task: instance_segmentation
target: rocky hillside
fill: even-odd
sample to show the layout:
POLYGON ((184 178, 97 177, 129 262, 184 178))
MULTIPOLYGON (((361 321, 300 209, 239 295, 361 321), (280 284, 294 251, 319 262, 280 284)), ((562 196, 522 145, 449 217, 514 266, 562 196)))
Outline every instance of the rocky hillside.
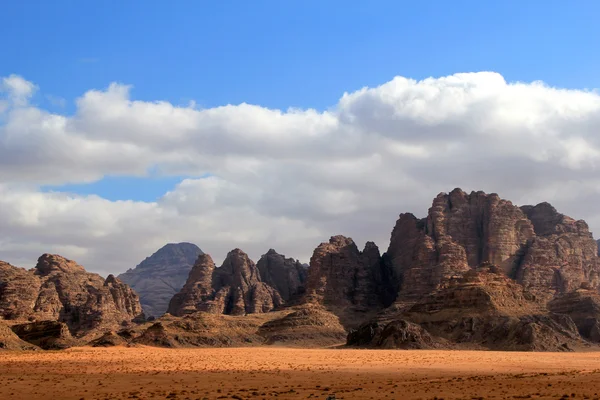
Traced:
POLYGON ((305 269, 299 262, 288 259, 272 250, 263 256, 259 262, 260 268, 240 249, 234 249, 229 253, 220 268, 216 268, 212 259, 208 254, 199 256, 182 290, 174 296, 169 305, 168 312, 173 315, 180 316, 199 311, 231 315, 242 315, 254 313, 265 313, 282 306, 304 291, 302 286, 305 279, 305 269))
POLYGON ((172 243, 164 246, 134 268, 118 276, 120 280, 127 284, 138 293, 142 307, 146 316, 160 316, 166 312, 169 302, 174 295, 179 292, 185 283, 192 268, 199 255, 204 254, 199 247, 191 243, 172 243))
POLYGON ((130 287, 111 275, 105 279, 96 274, 87 272, 83 267, 72 261, 57 255, 43 254, 34 268, 28 271, 0 261, 0 318, 12 322, 24 322, 23 332, 32 330, 24 325, 33 324, 37 321, 55 321, 63 323, 74 337, 81 337, 98 334, 102 329, 112 329, 129 324, 135 319, 141 319, 143 316, 138 297, 130 287))
POLYGON ((360 346, 389 347, 431 347, 431 339, 438 346, 478 346, 491 349, 526 350, 566 350, 598 341, 595 323, 600 315, 596 306, 600 268, 597 245, 584 221, 578 221, 559 213, 548 203, 519 207, 495 194, 479 192, 466 193, 457 188, 448 194, 442 193, 435 198, 426 218, 419 219, 411 214, 401 214, 393 230, 388 250, 382 258, 392 277, 392 284, 397 290, 394 304, 382 312, 377 317, 349 335, 347 344, 360 346))
MULTIPOLYGON (((596 346, 600 343, 600 263, 597 244, 584 221, 578 221, 560 213, 548 203, 518 207, 494 194, 457 190, 437 195, 425 219, 402 213, 392 231, 389 246, 384 254, 370 241, 361 251, 351 238, 338 235, 317 246, 307 267, 270 249, 256 264, 240 249, 231 250, 219 268, 208 254, 199 253, 183 286, 170 300, 167 314, 156 321, 127 325, 139 312, 139 304, 130 288, 111 276, 105 280, 58 256, 44 255, 34 270, 27 271, 0 262, 0 315, 9 320, 51 320, 57 323, 32 322, 14 326, 13 332, 42 348, 59 348, 71 345, 84 333, 101 327, 112 330, 90 344, 95 345, 141 344, 173 347, 190 346, 290 345, 307 347, 336 345, 345 340, 348 346, 398 348, 456 348, 531 351, 567 351, 596 346), (52 335, 38 334, 50 330, 52 335)), ((23 346, 9 336, 6 340, 13 347, 23 346)))

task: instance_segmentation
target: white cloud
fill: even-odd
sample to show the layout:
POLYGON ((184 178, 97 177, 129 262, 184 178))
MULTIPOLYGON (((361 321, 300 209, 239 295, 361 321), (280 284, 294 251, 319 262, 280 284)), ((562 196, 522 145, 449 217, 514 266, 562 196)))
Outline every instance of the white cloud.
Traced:
POLYGON ((6 93, 11 101, 18 106, 24 106, 37 90, 37 86, 21 77, 17 75, 13 74, 0 80, 0 93, 2 92, 6 93))
POLYGON ((90 90, 77 100, 77 111, 72 117, 56 114, 28 105, 27 101, 37 86, 15 75, 3 80, 8 102, 0 128, 0 231, 9 233, 0 240, 0 259, 29 265, 43 251, 57 251, 103 273, 124 271, 168 241, 193 241, 220 261, 232 247, 240 247, 256 258, 270 247, 307 261, 315 245, 336 233, 348 234, 361 243, 373 239, 384 249, 398 213, 408 211, 424 216, 434 195, 455 188, 496 192, 518 204, 551 201, 562 212, 588 220, 592 229, 600 230, 600 216, 596 204, 600 188, 599 169, 600 151, 600 95, 594 92, 551 88, 541 83, 510 83, 494 72, 460 74, 418 81, 397 77, 381 86, 344 94, 337 105, 326 111, 292 109, 285 111, 244 104, 199 110, 193 102, 189 107, 178 107, 166 102, 145 102, 132 99, 133 88, 113 82, 106 90, 90 90), (108 174, 143 176, 151 169, 161 174, 181 174, 206 178, 185 180, 155 202, 110 201, 94 196, 81 197, 60 193, 39 193, 38 185, 94 181, 108 174))

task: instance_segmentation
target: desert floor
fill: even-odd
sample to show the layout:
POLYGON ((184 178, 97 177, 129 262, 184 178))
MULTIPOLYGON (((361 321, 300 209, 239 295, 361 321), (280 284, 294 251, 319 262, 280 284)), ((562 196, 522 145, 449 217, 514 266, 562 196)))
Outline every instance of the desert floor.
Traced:
POLYGON ((75 348, 67 351, 45 352, 0 352, 0 399, 213 399, 220 398, 249 399, 276 398, 349 399, 487 399, 512 398, 574 399, 598 398, 600 393, 600 352, 568 353, 533 353, 458 351, 398 351, 376 350, 312 350, 277 348, 177 349, 119 347, 115 348, 75 348))

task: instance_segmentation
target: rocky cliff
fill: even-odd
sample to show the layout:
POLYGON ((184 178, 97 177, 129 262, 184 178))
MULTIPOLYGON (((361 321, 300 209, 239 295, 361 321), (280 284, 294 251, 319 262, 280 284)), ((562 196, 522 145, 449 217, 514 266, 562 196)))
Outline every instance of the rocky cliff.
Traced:
POLYGON ((339 235, 330 238, 329 242, 321 243, 315 250, 311 258, 306 287, 306 298, 308 302, 318 303, 326 306, 349 311, 365 311, 382 307, 387 300, 385 295, 388 282, 384 280, 389 274, 385 274, 378 247, 374 243, 368 242, 361 253, 352 239, 339 235))
POLYGON ((556 294, 571 291, 582 286, 597 288, 600 268, 598 264, 597 246, 584 221, 576 221, 559 213, 548 203, 531 206, 518 207, 494 194, 479 192, 466 193, 458 188, 447 194, 442 193, 435 198, 426 219, 418 219, 410 214, 401 214, 392 233, 390 245, 384 258, 394 271, 399 297, 403 299, 416 299, 436 289, 445 282, 485 263, 496 265, 508 276, 547 300, 556 294))
POLYGON ((567 350, 597 339, 599 272, 598 246, 584 221, 578 221, 559 213, 548 203, 518 207, 494 194, 479 192, 466 193, 458 188, 448 194, 442 193, 435 198, 426 218, 419 219, 411 214, 401 214, 392 233, 389 248, 381 259, 391 270, 392 286, 397 289, 395 304, 348 336, 348 344, 380 346, 396 342, 400 347, 412 345, 405 340, 416 340, 422 348, 468 344, 491 349, 532 350, 567 350), (387 339, 389 335, 406 339, 387 339))
POLYGON ((0 317, 7 320, 56 321, 64 323, 69 329, 72 335, 79 337, 97 332, 103 329, 113 328, 128 324, 133 320, 143 316, 138 297, 133 290, 112 275, 105 279, 96 274, 87 272, 83 267, 72 261, 57 255, 44 254, 39 259, 35 268, 29 271, 0 262, 0 317))
POLYGON ((204 254, 199 247, 191 243, 172 243, 164 246, 134 268, 118 276, 120 280, 127 284, 138 293, 144 313, 148 316, 160 316, 166 312, 171 298, 180 291, 187 279, 191 269, 199 255, 204 254))
POLYGON ((239 249, 235 249, 228 253, 221 267, 215 268, 211 258, 207 256, 200 256, 189 275, 187 282, 179 293, 174 297, 169 306, 168 313, 178 316, 197 311, 203 311, 233 315, 242 315, 252 313, 262 313, 270 311, 282 305, 284 301, 278 291, 266 283, 262 281, 258 268, 248 255, 239 249))
POLYGON ((257 267, 259 271, 262 281, 269 285, 278 291, 284 301, 288 302, 302 295, 305 291, 305 284, 308 268, 299 261, 291 258, 287 258, 283 255, 279 254, 271 248, 257 263, 257 267))

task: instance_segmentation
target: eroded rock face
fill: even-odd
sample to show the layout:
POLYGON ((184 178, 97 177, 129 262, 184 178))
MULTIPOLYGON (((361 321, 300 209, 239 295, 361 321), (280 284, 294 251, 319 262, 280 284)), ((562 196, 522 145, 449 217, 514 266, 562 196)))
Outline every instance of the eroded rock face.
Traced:
POLYGON ((20 339, 37 346, 45 350, 56 350, 68 348, 76 344, 76 342, 71 335, 68 326, 62 322, 54 321, 39 321, 22 324, 12 326, 12 330, 20 339))
POLYGON ((466 272, 461 278, 453 280, 406 308, 390 308, 348 336, 348 345, 369 347, 416 348, 477 348, 495 350, 534 351, 569 351, 576 347, 585 345, 585 341, 581 338, 573 321, 568 315, 550 313, 536 301, 536 298, 521 286, 505 276, 499 267, 492 266, 466 272))
POLYGON ((35 268, 28 271, 5 264, 0 265, 0 316, 6 319, 28 319, 34 321, 58 321, 66 324, 74 336, 82 336, 95 330, 121 326, 143 316, 138 297, 132 289, 111 275, 106 280, 96 274, 86 272, 83 267, 72 261, 57 255, 44 254, 39 259, 35 268))
POLYGON ((184 285, 193 266, 199 255, 204 254, 199 247, 191 243, 172 243, 166 245, 140 263, 139 265, 118 276, 120 280, 127 284, 138 293, 144 312, 147 316, 160 316, 166 312, 171 299, 184 285))
POLYGON ((554 313, 568 315, 575 323, 581 336, 593 342, 600 342, 600 294, 594 290, 589 290, 582 289, 556 297, 548 303, 548 309, 554 313))
POLYGON ((2 261, 0 261, 0 316, 5 319, 11 320, 26 319, 32 316, 34 307, 35 306, 41 284, 40 278, 31 272, 24 269, 16 267, 2 261))
POLYGON ((598 288, 600 281, 600 266, 597 254, 598 250, 597 244, 584 221, 578 221, 559 213, 549 203, 542 203, 536 206, 527 206, 521 207, 533 222, 537 236, 531 239, 521 263, 517 268, 516 275, 517 281, 538 294, 540 297, 544 296, 548 299, 557 294, 570 292, 581 287, 590 288, 598 288))
POLYGON ((179 316, 201 311, 216 313, 221 313, 224 307, 224 305, 215 300, 215 293, 212 283, 212 278, 216 267, 210 255, 206 254, 201 254, 197 259, 190 273, 186 283, 183 287, 180 292, 175 295, 170 302, 168 312, 173 315, 179 316))
POLYGON ((286 303, 295 298, 303 294, 305 290, 305 283, 307 275, 307 268, 298 261, 291 258, 287 258, 283 255, 279 254, 271 248, 266 254, 262 256, 257 265, 262 281, 269 285, 278 291, 282 298, 286 303))
POLYGON ((315 250, 311 259, 307 282, 307 297, 308 301, 319 303, 329 307, 335 307, 346 310, 363 311, 373 308, 381 307, 384 301, 378 289, 386 283, 376 281, 383 276, 382 272, 384 268, 377 246, 373 243, 367 243, 363 252, 359 251, 352 239, 340 235, 331 237, 329 242, 320 244, 315 250))
POLYGON ((568 292, 583 287, 598 288, 600 267, 597 254, 597 245, 584 221, 576 221, 559 213, 548 203, 531 206, 518 207, 494 194, 479 192, 466 193, 458 188, 447 194, 440 194, 434 200, 426 219, 418 219, 411 214, 401 214, 392 233, 390 245, 383 259, 394 270, 394 285, 398 288, 399 298, 413 301, 437 289, 448 281, 459 277, 466 272, 485 263, 493 264, 537 296, 542 301, 547 301, 555 294, 568 292))
POLYGON ((441 345, 424 329, 419 325, 402 319, 398 319, 386 324, 381 324, 377 322, 372 322, 362 325, 356 330, 351 331, 347 338, 347 345, 359 347, 370 347, 390 349, 429 349, 441 347, 441 345))
POLYGON ((401 297, 416 298, 434 290, 445 281, 476 267, 485 262, 497 265, 509 275, 519 263, 523 249, 531 238, 535 236, 533 225, 520 208, 494 194, 479 192, 466 193, 458 188, 447 194, 442 193, 435 198, 427 218, 420 220, 409 214, 402 214, 395 226, 386 257, 396 274, 401 297))
POLYGON ((19 338, 7 324, 0 320, 0 351, 5 350, 39 350, 39 347, 34 345, 19 338))
POLYGON ((169 307, 169 313, 179 316, 198 311, 232 315, 242 315, 252 313, 262 313, 270 311, 282 305, 284 302, 278 291, 261 280, 259 271, 253 261, 241 249, 235 249, 228 253, 221 267, 214 269, 214 264, 209 256, 203 255, 199 257, 184 287, 173 299, 169 307))

